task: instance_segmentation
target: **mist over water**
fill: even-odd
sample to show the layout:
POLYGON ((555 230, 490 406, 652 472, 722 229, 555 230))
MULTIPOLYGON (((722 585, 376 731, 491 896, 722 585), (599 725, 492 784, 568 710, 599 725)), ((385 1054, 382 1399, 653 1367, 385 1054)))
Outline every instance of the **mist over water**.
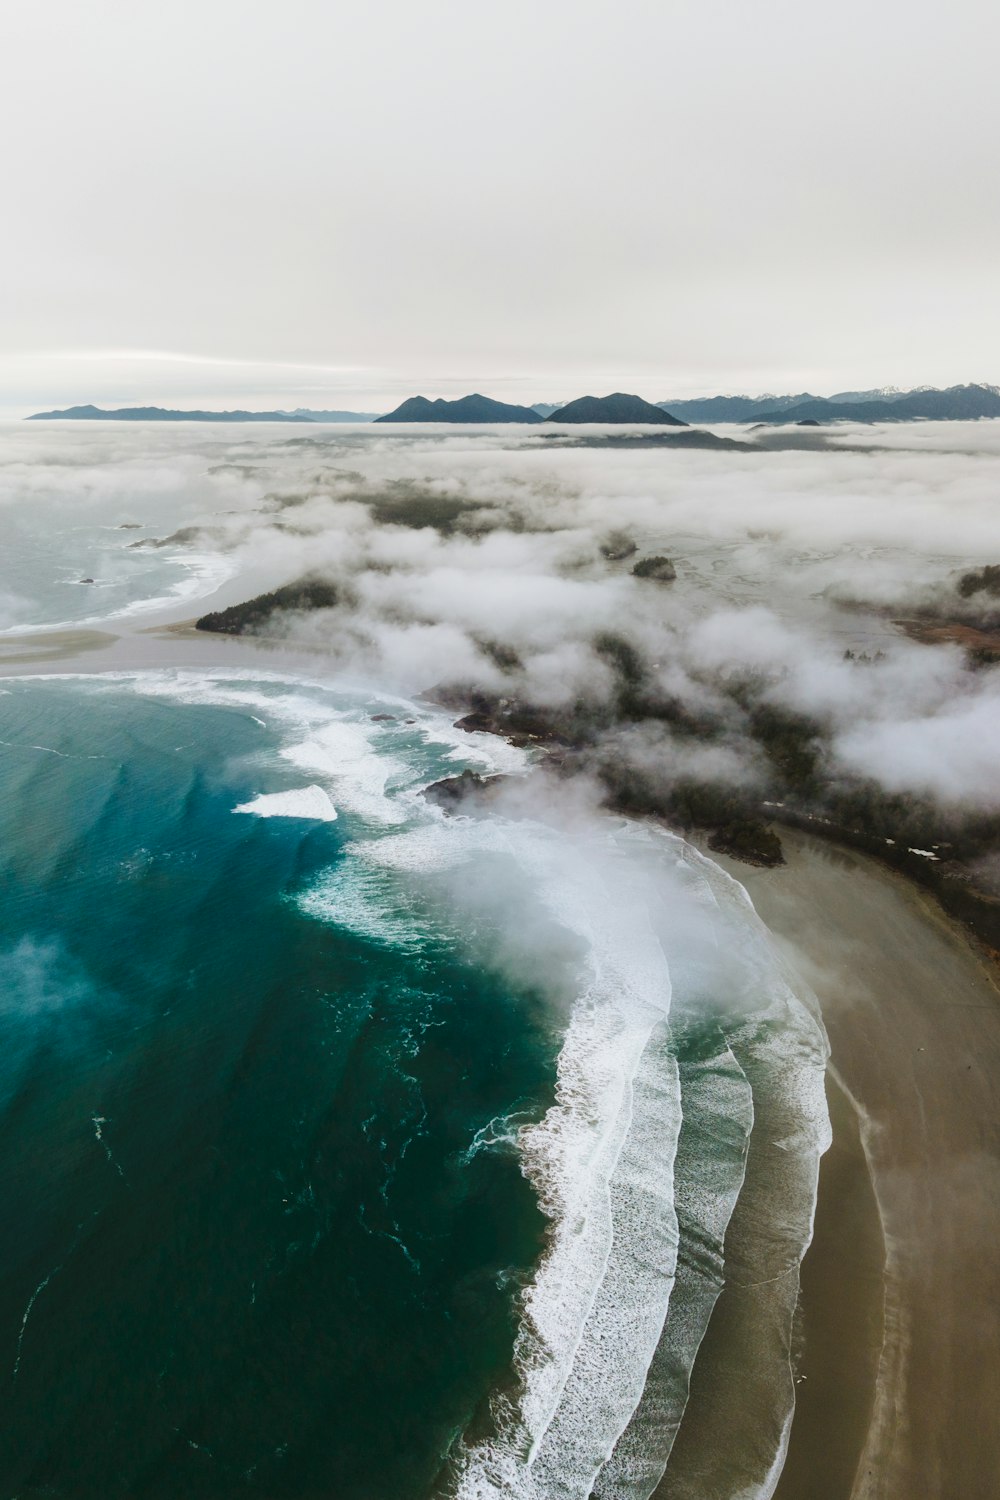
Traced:
MULTIPOLYGON (((549 1096, 556 1044, 534 998, 473 963, 431 919, 420 944, 394 944, 392 892, 384 892, 385 931, 371 938, 298 909, 314 883, 352 862, 347 842, 368 835, 344 785, 338 822, 233 815, 252 793, 297 781, 274 730, 260 727, 276 689, 163 694, 164 684, 19 683, 5 699, 3 972, 5 983, 4 1131, 0 1175, 17 1213, 5 1236, 2 1312, 8 1398, 2 1451, 5 1493, 190 1494, 425 1493, 450 1439, 485 1393, 510 1344, 513 1290, 535 1260, 543 1222, 512 1152, 465 1153, 486 1121, 514 1109, 538 1113, 549 1096)), ((448 749, 409 729, 403 736, 414 773, 432 775, 448 749)))
MULTIPOLYGON (((4 1189, 21 1208, 5 1247, 2 1308, 12 1396, 2 1459, 11 1493, 206 1493, 304 1494, 322 1483, 342 1494, 585 1494, 642 1396, 675 1286, 681 1233, 672 1167, 686 1106, 681 1080, 706 1047, 742 1078, 722 1036, 775 1004, 775 977, 684 954, 676 930, 719 899, 677 843, 581 817, 563 832, 538 819, 445 820, 415 789, 461 763, 489 765, 490 742, 479 736, 463 755, 439 715, 289 682, 186 674, 13 682, 5 694, 3 969, 9 1046, 4 1057, 4 1189), (272 813, 267 799, 293 798, 305 763, 337 811, 336 821, 272 813), (679 988, 696 1017, 673 1039, 667 1023, 679 988), (94 1426, 94 1401, 109 1401, 110 1420, 94 1426)), ((730 1210, 746 1148, 748 1089, 744 1079, 727 1142, 705 1140, 696 1171, 728 1179, 728 1197, 685 1187, 680 1208, 722 1264, 720 1201, 730 1210)), ((772 1030, 805 1029, 822 1098, 823 1035, 798 1004, 772 1030)), ((679 1415, 693 1346, 683 1368, 660 1380, 679 1415)), ((822 1116, 805 1112, 812 1159, 823 1144, 822 1116)), ((785 1355, 763 1339, 760 1354, 770 1381, 785 1355)), ((792 1224, 787 1243, 795 1267, 809 1233, 792 1224)), ((635 1478, 614 1493, 644 1493, 635 1478)))
MULTIPOLYGON (((634 775, 763 788, 768 772, 726 674, 751 680, 765 703, 821 722, 826 767, 957 807, 993 809, 998 790, 981 752, 999 721, 995 673, 974 671, 955 645, 917 645, 892 629, 894 614, 953 604, 956 577, 1000 546, 991 499, 1000 459, 986 425, 959 444, 851 431, 818 449, 729 453, 553 448, 535 434, 18 431, 0 476, 0 500, 26 564, 6 629, 92 619, 113 631, 195 609, 217 608, 308 575, 335 586, 334 607, 273 617, 267 632, 300 658, 295 671, 219 663, 229 642, 198 639, 184 668, 74 674, 8 680, 0 694, 0 1008, 7 1038, 0 1070, 0 1184, 13 1216, 0 1270, 0 1377, 10 1382, 0 1484, 13 1495, 274 1496, 647 1500, 666 1473, 676 1494, 771 1495, 789 1435, 799 1263, 811 1236, 819 1157, 827 1142, 824 1033, 809 996, 783 965, 739 885, 677 837, 604 811, 595 763, 568 781, 540 772, 538 751, 459 729, 423 696, 450 686, 593 715, 596 744, 634 775), (708 1452, 682 1440, 693 1369, 718 1304, 734 1334, 710 1382, 726 1423, 708 1452), (445 816, 421 791, 465 767, 510 778, 478 815, 445 816), (622 683, 713 727, 703 739, 676 733, 676 715, 622 722, 622 683), (635 557, 669 554, 678 579, 666 588, 631 576, 635 557), (106 613, 66 604, 95 586, 70 583, 78 561, 107 584, 106 613)), ((975 596, 967 617, 989 624, 989 601, 975 596)))
POLYGON ((323 650, 340 669, 411 694, 451 683, 557 709, 578 702, 598 716, 612 707, 619 687, 605 641, 624 640, 642 668, 644 694, 715 730, 692 747, 661 712, 659 724, 615 740, 617 760, 668 784, 698 768, 720 784, 763 784, 767 769, 726 684, 753 679, 758 701, 813 722, 831 778, 870 778, 887 791, 937 799, 948 809, 999 809, 992 767, 977 750, 1000 725, 997 674, 972 670, 959 644, 908 641, 890 622, 902 614, 995 625, 996 600, 986 592, 960 597, 957 580, 1000 554, 995 496, 1000 478, 1000 445, 992 422, 839 428, 831 434, 763 434, 759 452, 655 452, 555 446, 535 428, 518 432, 350 429, 304 435, 294 427, 261 434, 100 426, 100 432, 16 430, 0 480, 1 511, 20 525, 26 475, 38 499, 27 514, 45 546, 44 580, 6 603, 6 625, 92 619, 97 608, 142 609, 176 591, 203 598, 224 579, 213 607, 310 575, 328 580, 340 592, 340 607, 271 620, 267 633, 323 650), (669 589, 631 577, 636 557, 669 555, 679 574, 669 589), (617 562, 601 555, 617 538, 638 549, 617 562), (118 533, 117 524, 141 519, 144 530, 118 533))

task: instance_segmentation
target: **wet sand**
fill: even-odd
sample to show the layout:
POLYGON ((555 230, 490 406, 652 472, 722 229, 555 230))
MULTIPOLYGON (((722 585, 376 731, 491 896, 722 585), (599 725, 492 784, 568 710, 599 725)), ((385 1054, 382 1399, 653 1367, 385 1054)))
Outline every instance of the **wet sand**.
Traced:
POLYGON ((872 1418, 880 1353, 884 1337, 884 1238, 874 1186, 863 1146, 857 1110, 829 1071, 827 1088, 834 1142, 821 1163, 814 1237, 801 1267, 800 1342, 797 1364, 796 1406, 786 1462, 775 1492, 775 1500, 845 1500, 851 1493, 872 1418))
MULTIPOLYGON (((781 830, 789 864, 776 870, 756 869, 713 855, 746 886, 761 916, 820 999, 832 1049, 830 1095, 835 1141, 822 1164, 816 1232, 802 1270, 802 1353, 796 1415, 776 1500, 996 1500, 1000 1487, 1000 997, 994 975, 962 930, 942 913, 931 897, 873 861, 792 829, 781 830)), ((164 668, 297 670, 324 677, 323 654, 195 631, 187 621, 117 635, 88 629, 7 636, 0 651, 0 676, 46 671, 101 672, 164 668)), ((669 1473, 660 1492, 670 1495, 669 1473)))
POLYGON ((38 672, 83 674, 156 670, 260 670, 279 673, 301 671, 318 678, 334 675, 337 669, 324 649, 290 645, 282 641, 258 637, 241 637, 195 630, 193 620, 112 631, 82 628, 14 633, 0 638, 0 676, 31 676, 38 672))
POLYGON ((750 892, 758 911, 819 997, 832 1047, 832 1070, 856 1105, 857 1123, 884 1234, 884 1256, 864 1201, 864 1176, 844 1101, 833 1093, 836 1145, 825 1162, 814 1243, 803 1267, 804 1376, 779 1500, 996 1500, 1000 1489, 1000 998, 993 971, 965 935, 924 893, 867 858, 783 829, 788 865, 773 871, 728 864, 750 892), (878 1317, 880 1268, 885 1322, 878 1317))
POLYGON ((71 661, 81 653, 105 649, 114 643, 118 637, 107 631, 83 628, 63 629, 65 630, 20 632, 0 638, 0 671, 13 665, 29 670, 33 664, 57 661, 71 661))

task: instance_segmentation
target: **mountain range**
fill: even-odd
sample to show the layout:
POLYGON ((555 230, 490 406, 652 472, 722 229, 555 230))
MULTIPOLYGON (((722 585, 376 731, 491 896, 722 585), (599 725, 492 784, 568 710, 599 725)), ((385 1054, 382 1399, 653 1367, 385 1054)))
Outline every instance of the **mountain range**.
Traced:
POLYGON ((102 420, 107 421, 329 423, 354 422, 479 424, 551 422, 555 423, 634 424, 685 426, 690 423, 774 424, 932 420, 964 420, 1000 417, 1000 386, 969 384, 944 388, 923 387, 904 392, 890 386, 866 391, 843 391, 826 398, 807 393, 757 396, 719 396, 650 403, 639 397, 618 392, 605 397, 586 396, 565 404, 541 403, 529 407, 498 401, 476 393, 454 400, 411 397, 385 416, 364 412, 307 409, 254 411, 176 410, 153 406, 105 409, 88 404, 33 414, 28 420, 102 420))
POLYGON ((451 401, 439 399, 433 401, 421 396, 409 398, 393 411, 378 419, 382 422, 538 423, 543 420, 556 423, 641 424, 687 426, 683 420, 638 396, 618 392, 605 397, 586 396, 559 407, 544 403, 537 407, 525 407, 496 401, 478 394, 451 401))
POLYGON ((662 408, 689 421, 716 423, 778 423, 842 421, 966 420, 987 417, 1000 417, 1000 388, 990 385, 970 384, 941 389, 924 387, 905 392, 890 388, 867 391, 842 392, 826 398, 800 393, 796 395, 724 396, 660 402, 662 408))
POLYGON ((85 420, 177 422, 184 421, 207 422, 367 422, 375 419, 375 414, 343 411, 316 411, 300 408, 290 412, 281 410, 263 411, 233 410, 229 411, 177 410, 153 406, 105 409, 92 405, 80 405, 61 410, 53 410, 33 414, 26 420, 85 420))

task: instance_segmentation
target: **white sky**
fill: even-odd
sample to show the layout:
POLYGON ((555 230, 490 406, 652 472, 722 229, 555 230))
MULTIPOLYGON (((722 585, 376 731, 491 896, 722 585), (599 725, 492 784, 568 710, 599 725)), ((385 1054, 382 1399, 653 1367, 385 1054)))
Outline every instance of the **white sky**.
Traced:
POLYGON ((1000 86, 1000 8, 991 0, 845 0, 825 7, 781 0, 512 0, 490 7, 452 0, 374 0, 349 6, 324 0, 50 0, 33 6, 6 0, 0 12, 0 409, 10 414, 72 401, 383 407, 414 391, 450 395, 475 388, 510 399, 554 399, 624 387, 654 398, 710 392, 1000 380, 1000 86))

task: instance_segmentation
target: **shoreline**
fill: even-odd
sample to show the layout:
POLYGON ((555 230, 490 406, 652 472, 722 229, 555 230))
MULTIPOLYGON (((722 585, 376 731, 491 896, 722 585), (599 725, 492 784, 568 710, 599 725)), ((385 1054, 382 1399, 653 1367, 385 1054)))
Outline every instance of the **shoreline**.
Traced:
POLYGON ((814 1235, 802 1263, 800 1296, 801 1344, 796 1377, 796 1402, 786 1461, 774 1493, 774 1500, 846 1500, 851 1497, 874 1406, 879 1359, 884 1340, 885 1291, 884 1286, 885 1246, 874 1181, 863 1143, 857 1109, 831 1067, 827 1071, 827 1092, 833 1140, 821 1161, 814 1235))
MULTIPOLYGON (((853 1172, 831 1152, 812 1246, 803 1265, 803 1315, 807 1343, 800 1372, 825 1383, 835 1400, 834 1425, 839 1451, 836 1488, 831 1470, 830 1413, 814 1413, 815 1395, 804 1395, 793 1427, 787 1467, 776 1493, 781 1500, 913 1500, 992 1500, 997 1493, 998 1395, 1000 1391, 1000 1269, 994 1249, 1000 1235, 1000 993, 989 965, 962 928, 926 892, 872 858, 789 829, 787 867, 764 871, 724 863, 748 889, 758 911, 788 958, 820 997, 835 1073, 849 1093, 884 1235, 884 1322, 870 1412, 850 1481, 841 1418, 846 1397, 856 1432, 864 1357, 870 1357, 873 1325, 858 1308, 872 1302, 871 1278, 877 1247, 843 1232, 861 1183, 857 1155, 853 1172), (844 1277, 845 1256, 854 1257, 855 1273, 844 1277), (843 1356, 854 1338, 854 1354, 845 1368, 843 1356)), ((840 1153, 846 1140, 844 1117, 833 1150, 840 1153)))
MULTIPOLYGON (((993 1500, 997 1487, 989 1466, 1000 1443, 993 1399, 1000 1390, 1000 1272, 991 1253, 1000 1231, 1000 1000, 990 960, 964 925, 949 916, 935 894, 879 858, 835 843, 833 830, 809 831, 782 823, 787 864, 759 868, 712 850, 711 857, 743 884, 778 945, 818 995, 833 1054, 827 1080, 835 1142, 822 1161, 814 1235, 802 1267, 802 1337, 796 1410, 775 1500, 964 1500, 993 1500)), ((281 643, 199 632, 185 619, 83 641, 77 632, 25 632, 39 653, 0 655, 0 677, 129 671, 236 667, 317 671, 319 652, 292 649, 281 643), (203 643, 204 663, 192 662, 194 639, 203 643)))

